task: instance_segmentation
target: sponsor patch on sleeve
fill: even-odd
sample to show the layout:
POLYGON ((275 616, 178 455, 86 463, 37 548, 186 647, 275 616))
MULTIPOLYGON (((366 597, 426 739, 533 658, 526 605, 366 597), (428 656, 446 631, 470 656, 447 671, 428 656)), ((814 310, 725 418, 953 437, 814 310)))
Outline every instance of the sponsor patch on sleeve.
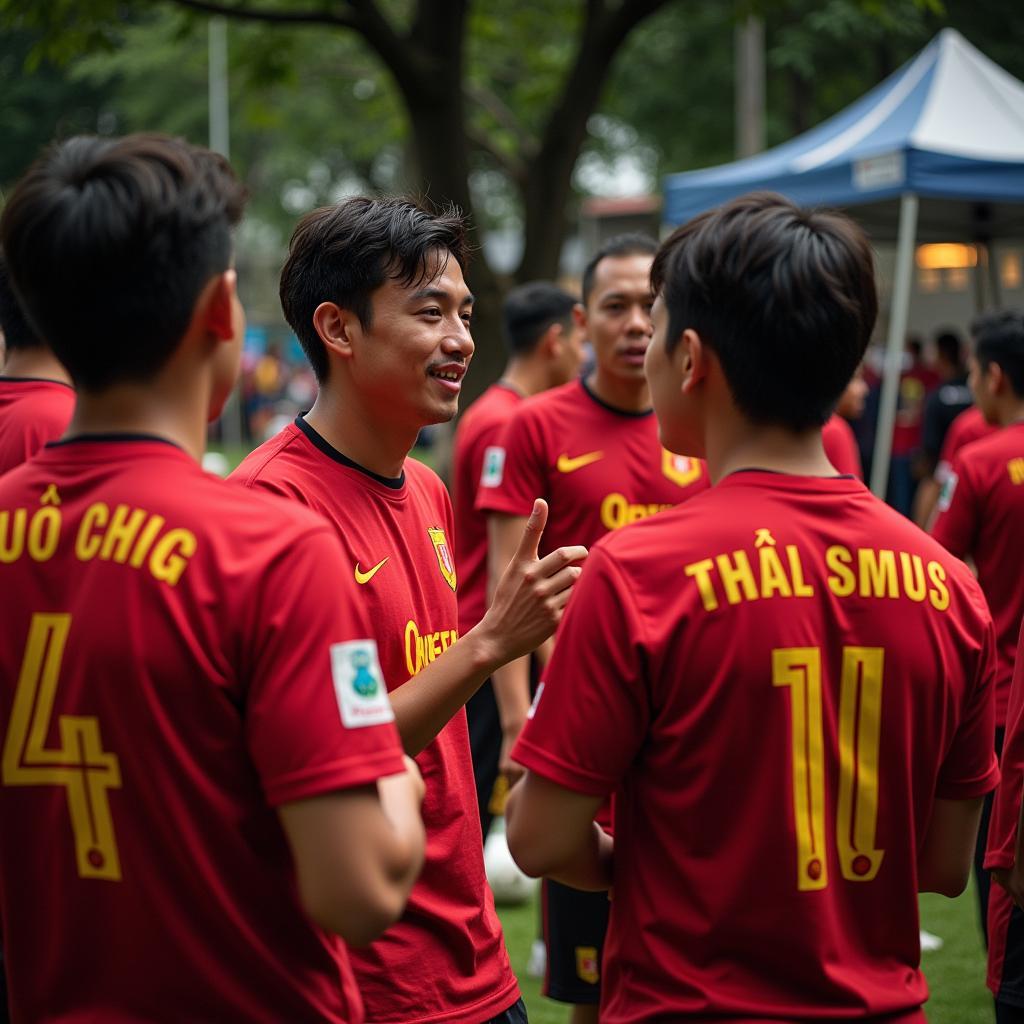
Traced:
POLYGON ((357 728, 388 723, 395 720, 380 666, 376 642, 372 638, 333 644, 330 649, 333 682, 342 722, 348 728, 357 728))
POLYGON ((937 509, 941 512, 947 511, 951 504, 952 500, 958 481, 958 475, 950 469, 943 477, 939 496, 937 502, 937 509))
POLYGON ((498 446, 490 446, 485 449, 480 484, 483 487, 493 488, 498 486, 502 483, 506 454, 505 448, 498 446))

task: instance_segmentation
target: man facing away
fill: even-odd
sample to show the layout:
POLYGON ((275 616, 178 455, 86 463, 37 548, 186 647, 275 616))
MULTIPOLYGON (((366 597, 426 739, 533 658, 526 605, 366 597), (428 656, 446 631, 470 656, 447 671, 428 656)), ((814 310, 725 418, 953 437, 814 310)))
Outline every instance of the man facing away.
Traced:
POLYGON ((427 834, 426 863, 401 922, 352 958, 371 1022, 518 1022, 526 1019, 485 878, 464 704, 496 667, 536 646, 554 631, 586 550, 578 545, 536 557, 547 508, 538 501, 489 609, 475 628, 459 638, 451 504, 436 474, 407 456, 423 426, 452 419, 474 347, 470 329, 473 300, 462 273, 466 257, 463 220, 453 212, 433 216, 407 201, 357 198, 307 214, 295 229, 281 280, 281 302, 321 385, 313 409, 249 456, 234 473, 241 483, 293 497, 331 520, 346 552, 348 580, 354 579, 371 620, 405 752, 416 757, 427 787, 423 813, 427 834))
POLYGON ((241 216, 244 194, 223 157, 159 135, 120 139, 73 138, 41 157, 11 194, 0 219, 0 240, 26 308, 70 374, 79 396, 67 435, 0 480, 0 818, 0 902, 14 1021, 363 1021, 362 1006, 345 949, 329 931, 364 944, 399 916, 422 859, 421 782, 405 767, 370 630, 334 535, 318 517, 270 496, 247 494, 200 470, 207 420, 220 411, 237 374, 244 320, 231 267, 231 228, 241 216))
POLYGON ((13 288, 5 261, 0 256, 0 324, 6 347, 6 356, 0 377, 0 474, 29 459, 46 442, 58 438, 66 429, 74 408, 74 393, 66 371, 47 346, 41 341, 23 313, 13 288))
MULTIPOLYGON (((1024 612, 1024 588, 1020 587, 1024 562, 1020 541, 1021 522, 1024 518, 1024 320, 1018 311, 988 316, 975 337, 975 351, 970 360, 969 383, 978 408, 988 424, 1000 429, 967 445, 954 456, 938 505, 938 516, 931 530, 933 536, 957 558, 972 558, 996 626, 997 650, 995 750, 1002 751, 1018 637, 1024 612)), ((977 887, 986 942, 989 901, 989 877, 983 866, 991 797, 986 802, 975 859, 977 887)))
MULTIPOLYGON (((536 494, 546 498, 551 508, 545 544, 577 542, 587 545, 637 519, 650 516, 700 493, 707 485, 707 474, 699 460, 668 453, 660 444, 642 363, 652 333, 650 269, 656 244, 644 235, 624 235, 608 240, 587 264, 582 279, 583 304, 575 313, 594 351, 594 369, 584 377, 522 403, 510 421, 501 440, 502 471, 482 481, 477 505, 491 513, 491 561, 495 575, 508 561, 536 494)), ((607 895, 578 892, 562 885, 545 883, 543 917, 547 950, 546 995, 574 1005, 573 1024, 597 1020, 603 942, 608 918, 607 895)), ((494 683, 504 735, 500 769, 511 779, 519 774, 508 757, 530 707, 530 669, 525 658, 498 671, 494 683)), ((541 650, 537 659, 542 665, 549 652, 541 650)), ((605 807, 600 818, 606 825, 610 819, 605 807)))
MULTIPOLYGON (((484 392, 461 417, 454 437, 453 492, 460 634, 464 634, 480 621, 488 605, 488 555, 487 516, 474 508, 482 481, 492 481, 500 474, 503 451, 497 442, 510 416, 522 399, 568 382, 577 374, 582 360, 582 334, 572 315, 577 300, 562 288, 540 280, 510 290, 503 304, 504 339, 509 358, 499 380, 484 392)), ((487 837, 494 812, 492 808, 502 739, 500 720, 491 684, 488 680, 468 702, 466 708, 483 839, 487 837)))
POLYGON ((964 565, 853 479, 835 475, 823 452, 820 428, 863 355, 877 312, 872 251, 861 230, 840 214, 802 211, 777 195, 754 193, 679 227, 662 246, 653 268, 655 334, 645 364, 663 443, 671 450, 704 454, 714 486, 695 499, 602 540, 591 553, 515 756, 529 770, 507 809, 510 848, 525 870, 596 890, 614 885, 601 1010, 602 1024, 657 1020, 776 1021, 851 1019, 923 1022, 917 891, 960 892, 968 878, 982 795, 996 785, 992 699, 994 634, 982 593, 964 565), (591 824, 595 808, 615 791, 614 840, 591 824))

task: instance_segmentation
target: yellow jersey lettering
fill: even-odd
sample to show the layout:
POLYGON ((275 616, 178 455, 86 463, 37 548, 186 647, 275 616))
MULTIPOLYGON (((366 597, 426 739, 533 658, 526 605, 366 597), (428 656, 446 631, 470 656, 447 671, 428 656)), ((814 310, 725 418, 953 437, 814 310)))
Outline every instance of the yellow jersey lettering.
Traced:
POLYGON ((793 597, 793 590, 776 548, 769 546, 763 546, 758 549, 760 568, 760 597, 769 598, 779 595, 785 597, 793 597))
POLYGON ((155 539, 165 524, 165 518, 159 515, 153 515, 146 524, 134 547, 127 564, 134 568, 139 568, 143 565, 155 539))
POLYGON ((851 568, 853 558, 851 552, 842 545, 832 545, 826 551, 826 564, 831 573, 827 580, 828 585, 833 594, 839 597, 847 597, 853 594, 856 587, 856 578, 851 568))
POLYGON ((29 524, 28 535, 28 554, 35 562, 44 562, 49 560, 55 552, 59 542, 61 525, 61 512, 51 504, 41 508, 34 513, 29 524))
POLYGON ((942 565, 935 561, 929 561, 927 568, 928 576, 933 586, 928 595, 930 602, 937 611, 946 611, 950 603, 950 597, 948 589, 945 584, 946 573, 942 565))
POLYGON ((863 548, 858 550, 859 588, 859 596, 880 598, 884 597, 897 598, 899 594, 896 570, 895 552, 887 549, 877 551, 873 549, 863 548))
POLYGON ((130 509, 126 504, 118 504, 107 528, 99 555, 101 560, 112 560, 121 564, 126 563, 131 546, 148 514, 142 509, 130 509))
POLYGON ((0 562, 9 564, 20 558, 24 550, 26 530, 27 510, 23 508, 12 510, 6 510, 0 511, 0 562))
POLYGON ((719 604, 711 577, 714 566, 712 558, 706 558, 700 561, 684 566, 684 574, 691 578, 695 578, 705 611, 713 611, 718 608, 719 604))
POLYGON ((910 555, 905 552, 900 552, 900 561, 902 573, 903 589, 905 596, 912 601, 920 603, 924 601, 927 595, 924 567, 922 557, 916 554, 910 555))
POLYGON ((626 518, 628 507, 628 503, 623 495, 616 493, 611 493, 603 501, 601 507, 601 521, 607 530, 617 530, 626 524, 626 518))
POLYGON ((742 550, 737 550, 732 553, 732 562, 729 555, 723 553, 715 557, 720 577, 725 590, 726 598, 730 604, 737 604, 744 600, 756 600, 759 596, 747 554, 742 550))
POLYGON ((1015 485, 1024 484, 1024 458, 1018 457, 1013 459, 1007 464, 1007 468, 1011 481, 1015 485))
POLYGON ((149 562, 150 573, 159 581, 166 582, 171 586, 175 586, 188 565, 189 560, 196 550, 198 544, 195 537, 188 529, 176 528, 167 532, 154 547, 149 562))
POLYGON ((416 674, 420 666, 418 665, 414 652, 419 652, 419 634, 417 625, 413 620, 409 620, 406 625, 405 630, 405 645, 406 663, 410 678, 416 674))
POLYGON ((799 551, 795 545, 785 545, 793 584, 794 595, 798 597, 813 597, 815 592, 812 585, 806 583, 799 551))
POLYGON ((79 525, 75 546, 75 556, 82 561, 89 561, 96 557, 102 544, 102 535, 100 531, 109 523, 109 509, 105 503, 98 502, 89 506, 86 510, 79 525))
POLYGON ((458 633, 456 629, 451 629, 421 634, 416 621, 410 620, 405 625, 404 645, 406 664, 410 678, 419 673, 424 667, 432 662, 458 640, 458 633))

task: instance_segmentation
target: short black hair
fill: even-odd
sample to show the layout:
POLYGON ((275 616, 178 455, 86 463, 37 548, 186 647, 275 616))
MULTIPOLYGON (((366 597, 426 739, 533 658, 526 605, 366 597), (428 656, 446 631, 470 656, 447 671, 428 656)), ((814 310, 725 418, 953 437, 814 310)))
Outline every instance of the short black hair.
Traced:
POLYGON ((944 328, 935 335, 935 343, 938 353, 950 364, 954 366, 961 366, 963 359, 963 344, 959 333, 951 328, 944 328))
POLYGON ((606 241, 586 265, 583 272, 581 286, 583 304, 587 305, 592 291, 597 267, 605 258, 625 257, 637 255, 654 255, 658 249, 658 244, 652 237, 639 233, 627 233, 614 236, 606 241))
POLYGON ((356 197, 305 214, 294 230, 280 280, 280 299, 285 318, 295 332, 320 384, 328 378, 327 352, 313 324, 313 313, 322 302, 329 301, 353 312, 365 328, 371 327, 371 294, 391 278, 409 287, 427 279, 435 253, 445 250, 465 269, 469 253, 464 216, 452 205, 434 215, 410 199, 356 197))
POLYGON ((1024 314, 1018 310, 1007 310, 991 315, 976 336, 975 357, 981 369, 985 370, 992 363, 997 364, 1009 379, 1013 392, 1019 397, 1024 397, 1024 314))
POLYGON ((554 324, 561 323, 568 328, 577 299, 567 291, 549 282, 539 281, 525 284, 512 289, 505 298, 503 306, 503 322, 506 347, 511 356, 527 355, 532 351, 546 331, 554 324))
POLYGON ((873 253, 864 232, 845 215, 829 210, 803 210, 778 194, 752 193, 698 216, 676 230, 663 244, 652 267, 652 285, 668 309, 667 349, 671 352, 686 329, 694 329, 719 360, 738 409, 753 422, 802 431, 823 425, 862 359, 878 313, 873 253))
POLYGON ((32 166, 12 192, 0 219, 0 238, 16 290, 33 324, 66 368, 78 389, 99 392, 120 381, 147 381, 165 365, 188 328, 199 295, 210 279, 230 267, 232 252, 231 229, 241 217, 246 194, 224 157, 168 135, 138 134, 118 138, 74 137, 49 148, 32 166))
POLYGON ((3 332, 7 350, 26 350, 43 348, 44 344, 28 321, 14 290, 5 261, 0 255, 0 328, 3 332))

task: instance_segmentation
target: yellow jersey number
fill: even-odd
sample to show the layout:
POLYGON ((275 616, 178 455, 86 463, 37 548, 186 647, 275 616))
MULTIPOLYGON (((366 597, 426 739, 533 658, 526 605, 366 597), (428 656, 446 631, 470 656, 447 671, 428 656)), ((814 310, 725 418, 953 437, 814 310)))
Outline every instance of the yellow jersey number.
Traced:
MULTIPOLYGON (((882 648, 850 646, 842 649, 838 730, 839 780, 835 833, 840 870, 844 879, 856 882, 870 882, 877 875, 885 852, 875 848, 878 801, 878 763, 884 652, 882 648)), ((819 647, 781 648, 772 652, 772 685, 790 688, 792 793, 797 849, 797 889, 803 891, 823 889, 828 885, 824 784, 825 767, 822 708, 821 655, 819 647)))
POLYGON ((122 786, 118 756, 103 750, 97 717, 60 715, 57 720, 60 746, 46 748, 45 743, 50 728, 61 663, 72 617, 64 613, 33 614, 2 753, 2 784, 9 786, 64 786, 75 843, 79 877, 120 881, 121 870, 107 790, 122 786))

